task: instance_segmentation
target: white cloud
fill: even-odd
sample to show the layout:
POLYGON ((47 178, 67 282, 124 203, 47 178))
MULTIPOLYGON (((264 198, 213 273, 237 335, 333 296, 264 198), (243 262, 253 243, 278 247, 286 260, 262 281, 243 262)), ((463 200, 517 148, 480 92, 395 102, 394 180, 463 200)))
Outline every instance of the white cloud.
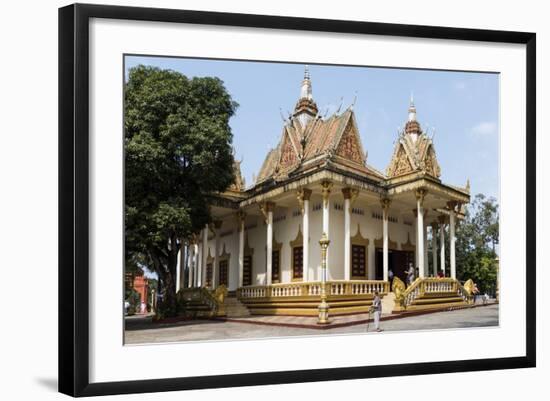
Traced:
POLYGON ((490 121, 486 121, 488 122, 482 122, 474 126, 471 131, 474 135, 483 136, 491 135, 496 133, 497 131, 497 126, 496 122, 490 121))

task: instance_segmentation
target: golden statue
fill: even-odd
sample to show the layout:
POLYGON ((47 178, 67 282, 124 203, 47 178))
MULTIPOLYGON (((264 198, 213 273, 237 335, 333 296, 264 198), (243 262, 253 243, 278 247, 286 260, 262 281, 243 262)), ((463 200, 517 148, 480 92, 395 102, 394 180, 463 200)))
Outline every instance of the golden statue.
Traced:
POLYGON ((221 285, 216 288, 217 289, 213 292, 213 296, 215 300, 216 300, 218 304, 223 304, 228 292, 227 288, 225 285, 221 285))
POLYGON ((403 281, 397 277, 395 276, 393 279, 393 291, 395 295, 395 299, 402 299, 405 291, 406 287, 403 281))
POLYGON ((406 288, 405 283, 400 279, 396 276, 394 276, 393 281, 392 287, 394 295, 395 295, 395 301, 394 299, 395 305, 394 310, 399 311, 404 309, 404 295, 406 288))
POLYGON ((471 296, 476 294, 479 292, 477 288, 477 285, 472 281, 474 280, 470 279, 466 281, 463 286, 468 296, 471 296))
POLYGON ((475 284, 471 278, 464 283, 463 287, 468 297, 467 303, 473 303, 474 299, 473 300, 474 295, 478 294, 480 292, 479 291, 476 284, 475 284))

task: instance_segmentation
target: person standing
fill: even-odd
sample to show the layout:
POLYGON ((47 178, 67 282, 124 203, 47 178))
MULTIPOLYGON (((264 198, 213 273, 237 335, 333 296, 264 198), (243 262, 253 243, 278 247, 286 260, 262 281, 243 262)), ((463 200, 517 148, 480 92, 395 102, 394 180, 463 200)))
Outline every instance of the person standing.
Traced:
POLYGON ((413 283, 415 275, 415 271, 412 263, 409 263, 409 267, 407 271, 406 270, 407 278, 407 286, 411 285, 413 283))
POLYGON ((388 276, 390 287, 390 291, 392 291, 392 284, 394 276, 393 270, 391 269, 390 268, 388 272, 388 276))
POLYGON ((381 300, 378 291, 375 291, 374 296, 372 307, 374 314, 374 323, 375 329, 377 332, 381 332, 380 325, 380 320, 382 309, 381 300))

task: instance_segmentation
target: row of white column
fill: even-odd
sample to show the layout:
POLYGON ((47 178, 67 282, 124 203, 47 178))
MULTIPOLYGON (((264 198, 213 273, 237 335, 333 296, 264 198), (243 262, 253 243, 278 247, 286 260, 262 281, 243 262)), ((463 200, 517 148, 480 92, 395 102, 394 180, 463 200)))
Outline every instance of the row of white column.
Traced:
MULTIPOLYGON (((427 267, 428 252, 427 245, 426 225, 424 223, 425 211, 423 207, 423 201, 426 193, 423 189, 416 192, 417 203, 417 207, 415 211, 417 227, 416 256, 417 266, 419 270, 419 277, 424 278, 428 272, 427 267)), ((450 277, 456 279, 456 256, 455 249, 456 238, 455 234, 456 218, 456 213, 455 209, 457 204, 454 202, 448 202, 449 218, 450 252, 450 277)), ((445 240, 444 236, 445 230, 445 216, 441 216, 439 227, 439 237, 440 269, 445 273, 445 240)), ((437 227, 435 223, 432 226, 432 260, 434 277, 438 272, 437 253, 437 238, 436 231, 437 227)))
MULTIPOLYGON (((190 244, 187 249, 188 268, 188 287, 199 287, 205 284, 207 249, 209 225, 201 231, 202 243, 200 248, 196 241, 190 244)), ((427 272, 427 239, 423 203, 427 191, 419 190, 416 194, 417 204, 416 217, 416 254, 419 277, 425 277, 427 272)), ((346 187, 343 191, 344 197, 344 276, 345 280, 351 280, 351 204, 357 195, 357 191, 346 187)), ((309 208, 311 189, 300 189, 298 193, 298 199, 301 205, 303 224, 303 281, 308 281, 309 265, 309 208)), ((260 206, 265 218, 267 234, 266 276, 265 285, 272 285, 273 218, 273 212, 275 204, 271 202, 265 202, 260 206)), ((389 211, 391 203, 390 199, 383 199, 381 203, 383 214, 383 280, 387 282, 389 273, 389 233, 388 229, 389 211)), ((239 288, 243 286, 244 260, 244 247, 245 215, 242 211, 237 216, 239 240, 238 264, 239 268, 238 283, 239 288)), ((449 203, 450 259, 450 276, 456 279, 455 240, 455 207, 454 203, 449 203)), ((322 183, 322 230, 330 240, 329 224, 330 196, 332 184, 327 181, 322 183)), ((217 279, 219 244, 218 226, 216 226, 214 259, 212 275, 212 287, 216 289, 217 279)), ((444 224, 441 220, 439 236, 440 265, 441 270, 445 271, 445 255, 444 224)), ((435 229, 432 229, 432 258, 435 276, 437 273, 437 238, 435 234, 435 229)), ((177 291, 183 281, 179 275, 185 265, 182 249, 178 265, 177 291)))

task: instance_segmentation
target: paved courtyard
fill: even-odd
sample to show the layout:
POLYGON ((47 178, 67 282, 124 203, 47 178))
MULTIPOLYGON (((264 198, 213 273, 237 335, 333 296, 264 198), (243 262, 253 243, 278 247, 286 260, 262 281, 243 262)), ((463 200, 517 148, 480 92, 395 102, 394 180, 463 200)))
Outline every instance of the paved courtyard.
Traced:
MULTIPOLYGON (((126 319, 125 344, 132 344, 218 340, 295 336, 328 335, 339 333, 362 333, 373 330, 372 322, 368 323, 360 316, 348 317, 346 322, 355 319, 350 325, 330 328, 325 330, 303 327, 291 327, 294 321, 298 325, 301 318, 285 318, 278 320, 287 326, 274 325, 274 318, 270 316, 271 324, 262 324, 252 323, 252 318, 247 321, 199 320, 164 324, 153 324, 150 317, 130 317, 126 319)), ((498 303, 488 306, 425 314, 381 321, 381 328, 386 332, 409 330, 427 330, 461 328, 498 326, 498 303)), ((383 333, 376 333, 372 335, 383 335, 383 333)))

